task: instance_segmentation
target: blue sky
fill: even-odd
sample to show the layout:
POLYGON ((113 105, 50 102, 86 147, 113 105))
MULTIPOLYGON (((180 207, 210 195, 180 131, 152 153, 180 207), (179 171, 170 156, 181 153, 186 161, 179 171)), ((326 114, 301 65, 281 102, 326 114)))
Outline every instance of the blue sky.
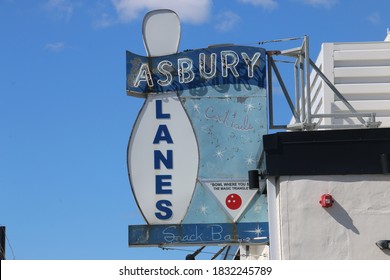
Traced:
MULTIPOLYGON (((145 13, 155 8, 171 8, 179 14, 182 24, 181 50, 205 47, 211 44, 232 43, 252 46, 260 41, 309 35, 311 58, 316 57, 323 42, 350 42, 383 41, 390 23, 388 15, 390 4, 388 0, 355 1, 339 0, 233 0, 226 1, 208 0, 99 0, 95 1, 75 0, 0 0, 0 224, 7 226, 7 259, 183 259, 188 252, 181 250, 162 250, 158 248, 127 248, 127 225, 144 223, 133 199, 127 175, 126 152, 129 135, 144 100, 125 95, 125 50, 145 56, 141 31, 142 19, 145 13)), ((281 103, 277 110, 281 121, 287 121, 290 117, 281 103)), ((263 45, 267 49, 276 49, 278 45, 263 45)), ((202 254, 201 258, 209 259, 213 254, 202 254)), ((216 252, 219 248, 208 248, 207 252, 216 252)))

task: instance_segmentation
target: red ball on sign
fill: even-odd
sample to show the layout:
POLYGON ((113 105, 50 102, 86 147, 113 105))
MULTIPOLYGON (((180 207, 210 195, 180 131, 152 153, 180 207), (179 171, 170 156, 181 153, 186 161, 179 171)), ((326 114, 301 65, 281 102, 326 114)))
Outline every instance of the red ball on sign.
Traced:
POLYGON ((242 205, 242 201, 241 197, 237 194, 229 194, 226 198, 225 202, 227 207, 232 210, 237 210, 242 205))

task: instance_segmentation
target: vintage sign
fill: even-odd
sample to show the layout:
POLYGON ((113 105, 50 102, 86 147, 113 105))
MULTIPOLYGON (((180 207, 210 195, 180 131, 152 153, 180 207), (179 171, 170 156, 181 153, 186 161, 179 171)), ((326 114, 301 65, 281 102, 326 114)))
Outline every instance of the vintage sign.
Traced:
POLYGON ((230 46, 229 48, 223 47, 197 50, 166 56, 149 58, 127 53, 128 69, 128 91, 130 95, 148 96, 133 130, 129 148, 129 170, 133 191, 147 221, 152 224, 161 223, 178 223, 184 218, 183 214, 188 207, 197 183, 202 185, 215 196, 234 221, 257 192, 247 186, 247 170, 256 169, 257 161, 260 157, 262 136, 266 131, 266 111, 264 81, 264 50, 257 48, 230 46), (194 63, 202 65, 202 56, 209 63, 211 58, 215 57, 214 70, 206 70, 212 74, 207 79, 204 73, 194 63), (235 210, 223 201, 229 194, 243 200, 235 210), (161 62, 165 65, 173 65, 169 75, 161 71, 161 62), (186 68, 181 69, 183 64, 179 61, 187 61, 186 68), (193 77, 187 80, 180 78, 180 73, 185 77, 193 77), (161 81, 170 81, 163 85, 161 81), (220 62, 226 58, 226 63, 220 62))
MULTIPOLYGON (((137 203, 148 225, 130 227, 129 239, 130 245, 137 245, 141 237, 136 238, 136 234, 149 234, 146 243, 156 244, 155 238, 150 237, 151 228, 158 238, 173 229, 180 231, 177 235, 179 240, 184 241, 182 229, 196 230, 205 229, 207 224, 220 225, 226 230, 226 236, 233 236, 228 229, 244 228, 262 224, 258 238, 266 238, 268 235, 267 218, 266 198, 256 189, 250 189, 248 183, 248 170, 261 168, 259 160, 262 152, 262 136, 267 133, 265 58, 265 50, 261 48, 231 45, 222 45, 208 48, 192 50, 176 53, 174 45, 170 54, 154 56, 148 47, 148 57, 142 56, 127 52, 127 95, 145 98, 145 102, 140 112, 131 134, 128 149, 128 163, 130 182, 137 203)), ((214 242, 215 230, 210 234, 202 233, 202 242, 214 242)), ((229 243, 245 239, 245 233, 230 239, 229 243)))

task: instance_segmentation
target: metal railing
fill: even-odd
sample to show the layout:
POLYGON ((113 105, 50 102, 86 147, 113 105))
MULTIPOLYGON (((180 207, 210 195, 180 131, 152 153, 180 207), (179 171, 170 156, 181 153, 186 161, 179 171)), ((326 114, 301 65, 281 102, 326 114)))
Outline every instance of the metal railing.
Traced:
POLYGON ((323 129, 358 128, 375 128, 380 126, 381 122, 376 122, 376 113, 361 113, 356 110, 310 58, 309 47, 309 36, 285 39, 272 41, 277 42, 302 39, 303 43, 300 47, 284 50, 277 50, 267 51, 267 59, 269 106, 269 115, 270 129, 306 130, 323 129), (312 113, 312 100, 310 79, 311 71, 315 71, 317 75, 321 78, 325 85, 329 87, 337 97, 346 107, 350 111, 347 113, 338 113, 316 114, 312 113), (290 109, 295 122, 291 124, 286 124, 278 125, 274 123, 273 73, 275 75, 290 109), (294 77, 295 105, 282 77, 274 58, 278 56, 284 56, 295 59, 294 63, 294 77), (356 118, 359 122, 355 124, 337 124, 323 125, 318 122, 314 122, 315 119, 323 119, 325 118, 356 118))

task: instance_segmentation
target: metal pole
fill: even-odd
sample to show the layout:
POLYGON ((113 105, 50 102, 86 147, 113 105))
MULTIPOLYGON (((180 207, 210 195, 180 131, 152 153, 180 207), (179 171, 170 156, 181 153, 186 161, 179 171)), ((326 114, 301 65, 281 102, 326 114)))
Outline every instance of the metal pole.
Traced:
POLYGON ((212 260, 216 259, 227 247, 228 246, 224 246, 210 259, 212 260))
POLYGON ((297 113, 293 103, 290 97, 287 89, 282 78, 278 69, 273 59, 271 58, 270 62, 272 67, 281 87, 287 102, 294 117, 297 123, 299 123, 300 120, 299 119, 298 113, 297 113))
POLYGON ((271 58, 271 54, 268 54, 267 59, 267 74, 268 82, 267 80, 268 86, 268 98, 269 116, 270 127, 272 130, 274 125, 273 120, 273 94, 272 75, 271 58))
POLYGON ((299 56, 298 58, 294 64, 294 70, 295 88, 295 100, 296 104, 295 105, 297 114, 300 121, 301 122, 300 104, 299 88, 300 88, 299 83, 299 69, 300 65, 299 60, 299 56))
POLYGON ((300 67, 299 69, 300 85, 300 89, 301 105, 300 103, 301 109, 301 120, 302 122, 306 122, 306 104, 305 99, 304 80, 304 71, 303 58, 301 53, 299 56, 299 63, 300 67))
POLYGON ((305 47, 304 51, 306 60, 305 59, 306 77, 306 93, 307 99, 306 97, 307 111, 307 122, 308 124, 312 124, 311 107, 311 101, 310 82, 310 64, 309 45, 309 39, 307 35, 305 35, 304 38, 304 47, 305 47))
POLYGON ((0 229, 0 260, 5 260, 6 258, 5 248, 6 240, 6 228, 5 226, 1 226, 0 229))

